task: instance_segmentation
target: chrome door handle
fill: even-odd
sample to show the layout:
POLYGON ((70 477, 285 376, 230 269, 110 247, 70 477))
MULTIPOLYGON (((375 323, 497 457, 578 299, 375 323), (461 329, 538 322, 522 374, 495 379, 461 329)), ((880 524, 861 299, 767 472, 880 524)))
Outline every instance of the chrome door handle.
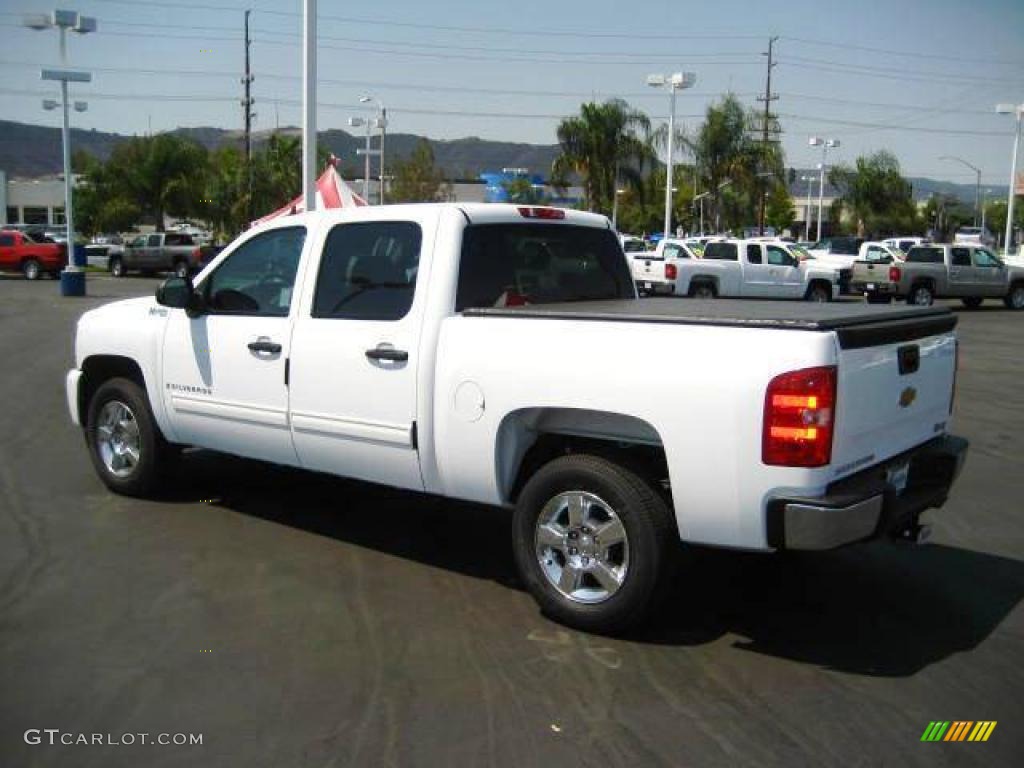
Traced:
POLYGON ((365 354, 368 359, 375 360, 385 360, 397 362, 404 362, 408 360, 408 351, 400 350, 389 347, 378 347, 372 349, 366 350, 365 354))
POLYGON ((254 352, 261 353, 279 354, 282 348, 281 344, 264 339, 261 339, 248 343, 248 349, 254 352))

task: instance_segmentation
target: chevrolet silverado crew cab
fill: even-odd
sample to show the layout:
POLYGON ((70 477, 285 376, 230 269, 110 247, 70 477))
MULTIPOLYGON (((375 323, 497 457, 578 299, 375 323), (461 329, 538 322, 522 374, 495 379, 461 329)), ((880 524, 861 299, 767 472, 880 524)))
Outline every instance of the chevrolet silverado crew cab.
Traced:
POLYGON ((634 280, 641 295, 654 294, 674 294, 679 261, 698 258, 691 246, 680 240, 672 239, 661 239, 654 250, 641 253, 626 253, 631 262, 634 280))
POLYGON ((943 504, 965 456, 966 443, 948 433, 954 386, 956 317, 948 309, 789 302, 684 301, 669 297, 638 299, 623 251, 605 216, 550 208, 491 204, 430 204, 318 211, 280 218, 249 230, 217 256, 195 279, 170 277, 152 297, 114 302, 81 315, 75 341, 75 366, 66 376, 67 402, 99 477, 115 493, 144 496, 155 491, 179 446, 191 446, 514 510, 512 547, 523 582, 548 615, 575 627, 604 632, 621 630, 649 614, 678 572, 681 541, 750 550, 827 549, 884 535, 919 539, 923 511, 943 504))
POLYGON ((861 244, 857 261, 853 262, 850 286, 852 292, 865 295, 869 303, 890 303, 896 293, 902 272, 899 266, 906 256, 897 246, 888 244, 883 241, 867 241, 861 244))
POLYGON ((722 240, 707 243, 701 259, 676 262, 674 280, 675 294, 699 298, 732 297, 788 299, 803 299, 822 302, 830 301, 839 296, 838 271, 811 260, 802 261, 785 243, 754 240, 722 240))
POLYGON ((974 245, 929 244, 911 248, 899 269, 896 294, 907 299, 908 303, 930 307, 936 298, 960 298, 966 307, 976 308, 987 298, 1001 298, 1007 308, 1018 310, 1024 309, 1024 266, 1004 264, 988 247, 974 245))
POLYGON ((111 274, 116 277, 123 277, 130 271, 139 271, 145 274, 160 271, 172 271, 181 278, 197 270, 201 259, 201 250, 190 233, 168 232, 138 236, 125 246, 120 254, 115 253, 110 256, 108 263, 111 274))

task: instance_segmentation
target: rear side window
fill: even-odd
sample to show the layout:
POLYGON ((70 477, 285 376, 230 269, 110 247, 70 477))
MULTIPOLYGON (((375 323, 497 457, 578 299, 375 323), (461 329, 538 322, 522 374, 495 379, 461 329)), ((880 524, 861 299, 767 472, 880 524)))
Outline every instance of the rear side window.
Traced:
POLYGON ((165 238, 165 244, 168 246, 186 246, 194 244, 192 237, 186 234, 167 234, 165 238))
POLYGON ((747 261, 752 264, 762 264, 761 246, 756 244, 748 244, 746 247, 746 253, 747 261))
POLYGON ((943 249, 936 247, 916 246, 911 248, 907 255, 906 261, 909 263, 934 263, 939 264, 943 263, 943 249))
POLYGON ((464 231, 456 300, 456 311, 477 307, 499 307, 590 300, 634 298, 635 294, 631 275, 615 235, 607 230, 581 226, 546 224, 483 224, 468 226, 464 231))
POLYGON ((312 311, 312 317, 321 318, 396 321, 407 315, 413 301, 421 247, 422 234, 419 224, 406 221, 380 221, 336 225, 328 235, 321 261, 312 311))
POLYGON ((865 260, 874 263, 889 263, 892 259, 891 254, 886 250, 877 246, 871 246, 866 249, 865 260))
POLYGON ((664 251, 665 258, 672 258, 676 259, 681 258, 686 258, 689 256, 683 250, 681 246, 673 244, 669 244, 665 246, 664 251))
POLYGON ((738 261, 738 251, 736 243, 716 242, 709 242, 705 248, 703 259, 725 260, 738 261))
POLYGON ((952 248, 952 265, 968 267, 972 266, 970 251, 966 248, 952 248))

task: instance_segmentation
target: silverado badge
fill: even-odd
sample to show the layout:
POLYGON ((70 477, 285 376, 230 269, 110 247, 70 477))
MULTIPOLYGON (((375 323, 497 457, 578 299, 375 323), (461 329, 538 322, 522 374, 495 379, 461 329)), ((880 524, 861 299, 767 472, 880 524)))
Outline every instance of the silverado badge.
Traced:
POLYGON ((914 387, 907 387, 902 392, 899 399, 899 405, 903 408, 909 407, 916 399, 917 392, 914 387))

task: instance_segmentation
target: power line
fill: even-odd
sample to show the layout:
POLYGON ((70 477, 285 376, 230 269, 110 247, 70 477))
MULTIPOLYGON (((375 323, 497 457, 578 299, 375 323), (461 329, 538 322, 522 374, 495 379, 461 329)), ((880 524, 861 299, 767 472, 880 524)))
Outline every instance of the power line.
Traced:
POLYGON ((779 63, 809 69, 899 80, 912 80, 948 83, 956 81, 967 83, 1019 83, 1021 78, 999 77, 984 77, 931 71, 899 69, 899 75, 891 70, 863 65, 851 65, 834 61, 795 56, 790 56, 779 63))

